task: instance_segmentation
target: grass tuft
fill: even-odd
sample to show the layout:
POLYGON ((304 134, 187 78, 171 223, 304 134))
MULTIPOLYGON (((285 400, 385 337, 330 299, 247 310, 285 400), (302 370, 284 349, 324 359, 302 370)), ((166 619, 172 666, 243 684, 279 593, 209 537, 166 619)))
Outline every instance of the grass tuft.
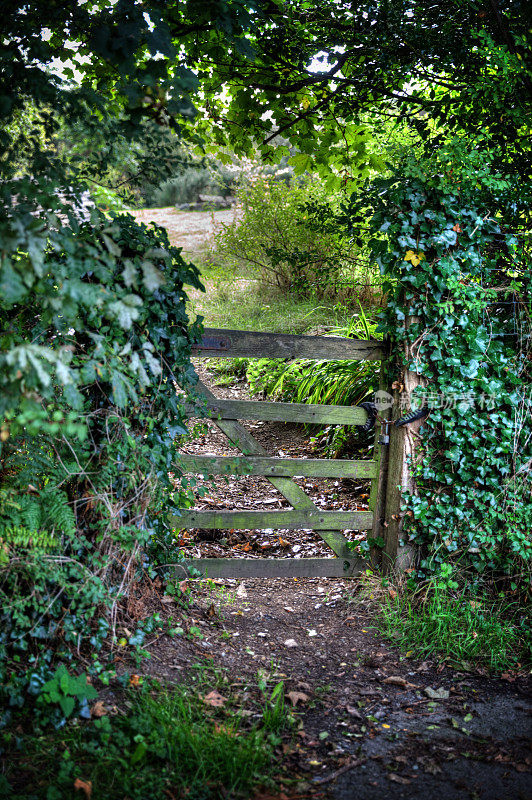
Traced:
POLYGON ((530 666, 532 661, 531 640, 526 610, 499 596, 491 597, 485 592, 476 591, 469 587, 459 588, 455 581, 452 587, 442 584, 441 579, 435 579, 415 589, 407 585, 384 586, 382 582, 369 575, 360 594, 377 610, 376 626, 382 636, 394 642, 400 649, 420 658, 434 657, 463 669, 484 667, 497 674, 506 670, 521 670, 530 666))
POLYGON ((17 748, 18 734, 4 732, 4 750, 9 755, 1 795, 16 800, 58 800, 75 796, 76 780, 90 784, 92 800, 162 800, 167 797, 185 797, 189 800, 248 797, 256 787, 267 783, 272 770, 271 711, 275 714, 275 727, 283 726, 284 704, 272 705, 258 725, 251 726, 240 718, 234 706, 214 708, 204 701, 200 690, 176 686, 165 688, 149 683, 136 692, 128 694, 125 703, 128 712, 84 722, 77 721, 54 733, 26 738, 23 752, 17 748))

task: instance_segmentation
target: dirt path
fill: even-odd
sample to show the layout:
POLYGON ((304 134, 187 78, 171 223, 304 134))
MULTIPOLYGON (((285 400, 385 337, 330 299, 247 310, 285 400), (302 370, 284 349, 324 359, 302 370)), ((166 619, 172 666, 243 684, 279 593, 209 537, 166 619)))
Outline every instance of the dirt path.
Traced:
MULTIPOLYGON (((191 681, 198 670, 211 677, 237 715, 252 719, 280 680, 295 722, 281 734, 277 752, 282 771, 278 797, 282 800, 319 798, 371 800, 409 798, 448 800, 521 800, 532 799, 529 682, 523 678, 491 679, 486 674, 457 672, 432 660, 421 662, 399 652, 380 638, 374 626, 372 603, 357 580, 319 579, 275 579, 265 580, 184 581, 175 594, 190 605, 183 616, 182 604, 155 589, 156 608, 179 623, 175 637, 161 636, 150 646, 151 658, 144 671, 166 681, 191 681)), ((199 530, 183 535, 180 545, 192 556, 298 557, 331 554, 321 540, 309 531, 276 532, 267 530, 211 534, 199 530)), ((207 494, 198 505, 207 508, 282 508, 287 504, 266 480, 247 477, 206 484, 207 494)), ((173 242, 191 252, 202 248, 210 231, 207 215, 177 213, 164 209, 146 212, 146 216, 168 226, 173 242)), ((308 493, 322 508, 366 508, 368 486, 359 481, 300 481, 308 493)), ((270 453, 302 457, 312 455, 308 434, 296 426, 266 423, 247 423, 251 431, 270 453)), ((206 433, 184 447, 189 452, 217 454, 237 453, 211 424, 206 433)), ((233 386, 214 390, 221 397, 247 397, 245 385, 237 382, 233 386)), ((220 221, 231 212, 215 212, 220 221)), ((256 800, 271 798, 268 793, 256 796, 256 800)))
MULTIPOLYGON (((226 676, 223 694, 235 707, 235 713, 252 716, 256 708, 257 678, 262 676, 270 693, 277 682, 283 680, 288 704, 294 703, 295 726, 285 732, 277 754, 285 772, 281 787, 286 798, 383 798, 429 798, 481 800, 524 800, 531 797, 529 734, 531 730, 526 681, 491 680, 485 676, 455 672, 432 661, 421 662, 400 655, 373 631, 371 607, 359 600, 351 601, 356 582, 336 579, 272 580, 247 580, 244 585, 232 580, 209 582, 191 581, 184 587, 192 603, 182 636, 160 638, 153 646, 149 673, 168 681, 189 679, 190 672, 201 667, 226 676)), ((165 613, 173 612, 166 601, 165 613)))
MULTIPOLYGON (((331 579, 269 580, 186 581, 181 588, 192 603, 181 634, 174 638, 163 637, 153 644, 149 673, 166 680, 189 679, 192 664, 225 676, 226 700, 234 704, 236 712, 253 717, 257 707, 257 680, 262 680, 270 693, 278 682, 283 680, 288 705, 293 704, 294 725, 284 733, 277 751, 285 776, 280 787, 281 798, 323 798, 375 800, 382 798, 438 798, 444 800, 524 800, 531 797, 530 708, 526 701, 527 682, 523 679, 490 679, 487 675, 456 672, 433 661, 422 662, 400 654, 380 638, 373 625, 372 601, 359 591, 360 581, 331 579)), ((282 532, 280 545, 272 531, 249 531, 214 537, 197 530, 181 542, 194 555, 264 555, 263 550, 279 557, 303 557, 327 550, 312 532, 282 532)), ((285 504, 267 482, 247 478, 230 482, 218 481, 203 500, 204 507, 279 507, 285 504)), ((264 423, 251 430, 273 455, 282 448, 292 455, 311 455, 307 436, 298 428, 264 423)), ((332 487, 317 482, 306 489, 318 500, 336 508, 365 502, 368 488, 348 483, 332 487)), ((217 454, 233 452, 213 426, 205 435, 186 446, 189 451, 217 454)), ((217 391, 221 396, 245 396, 244 386, 240 384, 217 391)), ((171 601, 165 597, 165 613, 172 613, 171 601)))

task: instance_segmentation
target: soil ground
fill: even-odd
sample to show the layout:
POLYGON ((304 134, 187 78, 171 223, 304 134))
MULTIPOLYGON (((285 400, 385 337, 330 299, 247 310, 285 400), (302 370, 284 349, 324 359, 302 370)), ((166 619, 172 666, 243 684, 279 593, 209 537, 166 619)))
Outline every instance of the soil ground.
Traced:
MULTIPOLYGON (((514 675, 494 679, 483 672, 460 672, 434 660, 420 662, 383 641, 374 625, 375 611, 367 592, 359 591, 364 580, 312 579, 245 580, 245 585, 229 580, 183 582, 181 587, 190 604, 181 635, 171 638, 164 636, 152 643, 145 671, 165 681, 188 680, 192 670, 201 663, 227 676, 227 691, 242 715, 255 714, 253 690, 259 676, 272 689, 278 680, 284 681, 287 702, 292 705, 296 724, 286 731, 277 751, 281 765, 280 798, 320 798, 373 800, 379 798, 437 798, 444 800, 525 800, 532 799, 529 680, 514 675)), ((180 542, 189 554, 208 556, 253 556, 304 557, 328 550, 316 534, 304 531, 275 533, 269 530, 237 532, 225 536, 196 530, 180 542)), ((268 482, 247 478, 212 483, 198 507, 279 508, 285 504, 268 482)), ((271 454, 312 455, 307 433, 293 426, 262 423, 249 428, 271 454)), ((367 486, 353 482, 307 481, 309 494, 325 508, 366 507, 367 486)), ((234 452, 213 425, 206 433, 184 447, 191 453, 224 454, 234 452)), ((220 396, 245 398, 245 387, 237 382, 233 387, 215 390, 220 396)), ((173 617, 181 612, 170 597, 160 597, 162 609, 173 617)))
POLYGON ((173 207, 133 210, 131 212, 139 222, 148 224, 153 221, 167 230, 171 244, 182 248, 185 253, 190 256, 200 254, 210 247, 212 241, 212 237, 215 231, 225 224, 230 224, 238 213, 236 206, 229 209, 207 212, 195 212, 179 211, 173 207))
POLYGON ((356 599, 356 582, 336 579, 262 580, 235 581, 189 582, 191 605, 187 625, 202 632, 195 637, 160 638, 152 647, 148 673, 166 681, 186 680, 192 665, 205 659, 212 668, 227 675, 233 702, 241 713, 253 715, 252 687, 262 673, 269 681, 270 690, 283 679, 288 703, 293 702, 297 726, 286 733, 277 754, 284 770, 279 789, 289 798, 323 798, 375 800, 379 798, 440 798, 444 800, 526 800, 532 796, 530 745, 530 706, 527 702, 527 684, 524 679, 506 680, 455 671, 433 661, 422 662, 401 655, 381 639, 373 628, 372 606, 356 599))

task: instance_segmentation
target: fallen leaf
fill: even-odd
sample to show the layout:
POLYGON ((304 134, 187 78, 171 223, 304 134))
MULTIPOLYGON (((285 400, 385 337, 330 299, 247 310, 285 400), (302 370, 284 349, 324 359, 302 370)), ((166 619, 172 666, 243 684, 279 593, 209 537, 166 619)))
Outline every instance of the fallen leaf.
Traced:
POLYGON ((224 706, 226 700, 220 693, 215 690, 213 690, 202 698, 203 702, 208 705, 215 708, 219 708, 224 706))
POLYGON ((411 783, 410 779, 405 778, 394 773, 389 773, 387 777, 391 781, 395 782, 399 784, 407 785, 411 783))
POLYGON ((92 781, 85 781, 79 778, 74 781, 74 788, 77 792, 79 790, 83 791, 87 800, 90 800, 92 793, 92 781))
POLYGON ((93 704, 90 710, 92 717, 100 718, 108 713, 104 705, 103 701, 99 700, 93 704))
POLYGON ((346 704, 346 710, 349 715, 356 718, 357 719, 362 719, 362 717, 361 713, 357 709, 352 706, 348 704, 347 706, 346 704))
POLYGON ((390 676, 382 681, 385 685, 386 684, 392 685, 407 689, 414 689, 418 686, 409 682, 401 676, 390 676))
POLYGON ((216 613, 214 603, 211 603, 211 604, 207 610, 206 612, 208 617, 212 617, 215 616, 216 613))
POLYGON ((215 733, 220 733, 225 734, 229 736, 233 736, 235 735, 235 731, 226 725, 222 725, 218 724, 215 720, 214 725, 214 729, 215 733))
POLYGON ((286 694, 291 703, 294 708, 299 702, 306 703, 309 699, 308 695, 303 692, 291 691, 286 694))

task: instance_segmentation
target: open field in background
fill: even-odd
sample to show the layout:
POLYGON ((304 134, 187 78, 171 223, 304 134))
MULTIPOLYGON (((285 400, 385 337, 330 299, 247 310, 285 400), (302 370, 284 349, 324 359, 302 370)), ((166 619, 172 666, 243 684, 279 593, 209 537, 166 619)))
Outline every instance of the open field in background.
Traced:
POLYGON ((209 212, 201 211, 194 212, 180 211, 171 206, 165 208, 130 210, 131 214, 140 222, 147 224, 153 221, 166 229, 172 244, 183 248, 184 254, 191 259, 204 255, 212 245, 214 232, 224 224, 230 224, 238 214, 238 207, 209 212))
POLYGON ((200 268, 206 293, 188 287, 187 293, 190 299, 190 314, 204 316, 206 326, 214 327, 282 332, 297 334, 308 332, 323 332, 330 327, 347 324, 357 307, 341 302, 332 302, 282 295, 262 287, 259 292, 258 281, 235 271, 234 267, 218 259, 213 251, 215 233, 225 224, 230 224, 239 213, 238 208, 207 212, 187 212, 169 207, 165 208, 133 210, 129 211, 139 221, 148 224, 152 221, 166 228, 172 244, 183 249, 184 257, 191 260, 200 268))

